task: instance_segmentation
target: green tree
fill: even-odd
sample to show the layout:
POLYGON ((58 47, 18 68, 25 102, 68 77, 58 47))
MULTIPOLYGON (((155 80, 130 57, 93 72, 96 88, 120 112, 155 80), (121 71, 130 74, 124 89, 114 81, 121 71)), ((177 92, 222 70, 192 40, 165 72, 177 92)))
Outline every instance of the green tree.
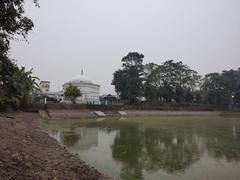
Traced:
POLYGON ((237 70, 231 70, 233 69, 226 71, 225 69, 222 73, 223 86, 225 87, 227 93, 226 93, 229 106, 231 108, 232 105, 235 105, 240 103, 239 95, 240 89, 240 68, 237 70))
POLYGON ((112 83, 115 87, 115 89, 118 94, 122 100, 127 100, 128 98, 128 91, 126 81, 127 71, 120 69, 116 71, 115 71, 113 75, 113 79, 112 83))
POLYGON ((77 103, 76 102, 75 99, 76 101, 76 97, 78 97, 82 95, 80 90, 75 86, 71 85, 73 84, 68 84, 70 85, 66 88, 64 93, 65 97, 70 98, 73 104, 77 103))
POLYGON ((144 55, 140 54, 136 52, 129 52, 128 55, 122 58, 122 69, 115 71, 113 75, 113 79, 112 83, 115 87, 116 92, 119 94, 122 100, 126 100, 131 104, 138 102, 140 97, 143 95, 143 78, 144 70, 143 61, 144 55))
POLYGON ((33 89, 39 89, 39 87, 36 81, 36 80, 40 80, 36 77, 33 77, 32 74, 32 70, 28 71, 27 72, 23 66, 21 69, 17 69, 10 78, 8 88, 7 96, 11 98, 9 98, 10 103, 12 106, 17 108, 20 107, 25 107, 29 106, 32 102, 32 93, 33 89))
POLYGON ((17 66, 10 62, 6 61, 5 63, 0 64, 1 80, 1 93, 0 104, 4 105, 10 105, 16 108, 19 108, 20 106, 25 107, 31 104, 32 100, 32 93, 33 89, 38 89, 38 85, 36 81, 38 78, 32 76, 32 70, 27 72, 23 66, 20 70, 17 66))
POLYGON ((161 100, 163 102, 169 103, 173 101, 177 103, 188 102, 192 102, 193 100, 193 93, 197 86, 198 87, 199 87, 201 76, 195 71, 186 65, 184 65, 181 61, 175 62, 173 60, 169 60, 160 65, 151 72, 145 79, 146 79, 145 86, 145 95, 148 100, 152 101, 153 99, 157 100, 161 100))
POLYGON ((148 63, 144 65, 144 75, 145 79, 156 69, 160 66, 159 65, 152 62, 150 63, 148 63))
POLYGON ((238 105, 240 104, 239 100, 240 94, 240 69, 236 70, 232 70, 226 71, 226 70, 221 73, 210 73, 206 75, 205 75, 202 86, 202 91, 204 95, 205 104, 206 103, 218 106, 225 107, 229 106, 230 107, 233 105, 238 105))
MULTIPOLYGON (((29 98, 27 98, 31 92, 33 87, 35 87, 35 78, 31 76, 31 71, 27 72, 24 68, 20 69, 14 64, 12 60, 8 57, 9 45, 10 40, 22 38, 26 40, 26 38, 29 32, 34 27, 33 22, 29 18, 25 16, 24 5, 24 0, 1 0, 0 5, 0 85, 1 91, 0 96, 0 100, 1 108, 11 104, 17 107, 21 104, 28 104, 29 98)), ((37 0, 33 0, 36 6, 39 6, 37 0)))
POLYGON ((221 78, 221 74, 217 73, 210 73, 206 75, 205 76, 203 81, 202 90, 204 94, 204 98, 207 103, 215 105, 220 104, 223 102, 224 97, 222 97, 224 94, 223 90, 225 89, 222 87, 221 78))
MULTIPOLYGON (((23 37, 25 40, 27 36, 29 31, 32 30, 32 29, 34 25, 31 19, 24 15, 25 12, 24 7, 24 0, 1 0, 0 7, 0 38, 6 48, 9 48, 9 40, 13 39, 17 36, 23 37)), ((34 0, 35 6, 39 6, 37 0, 34 0)))

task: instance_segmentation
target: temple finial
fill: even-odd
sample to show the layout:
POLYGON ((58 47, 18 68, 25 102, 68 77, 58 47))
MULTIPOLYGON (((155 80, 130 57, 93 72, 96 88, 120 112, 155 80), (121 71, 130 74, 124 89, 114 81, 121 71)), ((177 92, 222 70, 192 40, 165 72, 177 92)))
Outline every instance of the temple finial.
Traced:
POLYGON ((83 75, 83 69, 81 69, 81 75, 83 75))

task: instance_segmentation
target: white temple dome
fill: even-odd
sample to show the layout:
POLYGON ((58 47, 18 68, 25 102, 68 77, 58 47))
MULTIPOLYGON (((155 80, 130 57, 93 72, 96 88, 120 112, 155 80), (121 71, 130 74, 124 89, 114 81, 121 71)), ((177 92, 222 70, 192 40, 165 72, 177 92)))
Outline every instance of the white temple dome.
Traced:
POLYGON ((79 82, 84 83, 92 83, 92 81, 90 80, 91 79, 86 76, 82 74, 81 74, 79 75, 78 75, 74 77, 70 80, 70 83, 81 83, 79 82))
MULTIPOLYGON (((82 95, 76 98, 76 103, 83 104, 100 104, 99 95, 100 97, 100 85, 93 83, 92 82, 87 76, 83 75, 83 70, 81 70, 81 74, 74 77, 69 81, 64 84, 63 85, 63 90, 65 91, 67 87, 71 84, 79 89, 80 89, 82 95)), ((67 104, 70 100, 72 100, 67 97, 64 96, 64 100, 67 104)))

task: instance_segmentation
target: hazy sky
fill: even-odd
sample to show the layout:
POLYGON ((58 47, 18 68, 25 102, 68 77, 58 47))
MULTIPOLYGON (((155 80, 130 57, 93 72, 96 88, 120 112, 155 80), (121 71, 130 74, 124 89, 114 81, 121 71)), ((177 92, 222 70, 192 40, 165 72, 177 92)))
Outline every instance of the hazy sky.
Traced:
POLYGON ((35 8, 33 4, 30 0, 26 0, 26 12, 29 17, 33 19, 35 27, 28 38, 29 44, 22 42, 12 42, 11 57, 17 59, 19 65, 25 66, 29 69, 33 67, 35 76, 36 74, 42 80, 51 80, 51 90, 61 90, 63 83, 69 80, 74 76, 80 74, 83 67, 84 74, 91 78, 93 82, 101 84, 101 93, 113 93, 115 88, 111 86, 112 75, 115 70, 121 67, 121 58, 131 51, 136 51, 145 55, 144 63, 154 62, 159 64, 166 60, 170 59, 183 61, 201 74, 204 74, 215 71, 219 72, 224 69, 240 68, 240 0, 66 0, 39 0, 40 8, 35 8))

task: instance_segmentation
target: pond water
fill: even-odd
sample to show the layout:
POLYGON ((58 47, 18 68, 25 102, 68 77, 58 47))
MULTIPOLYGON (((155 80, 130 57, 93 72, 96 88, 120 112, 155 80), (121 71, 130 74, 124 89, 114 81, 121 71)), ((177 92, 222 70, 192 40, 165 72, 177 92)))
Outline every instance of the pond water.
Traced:
POLYGON ((115 179, 132 180, 156 180, 160 179, 183 180, 201 180, 205 179, 212 180, 235 180, 240 179, 240 118, 206 117, 154 117, 148 118, 143 118, 96 119, 76 120, 60 120, 44 121, 42 126, 49 134, 67 147, 70 152, 76 154, 90 165, 93 166, 101 172, 115 179))

